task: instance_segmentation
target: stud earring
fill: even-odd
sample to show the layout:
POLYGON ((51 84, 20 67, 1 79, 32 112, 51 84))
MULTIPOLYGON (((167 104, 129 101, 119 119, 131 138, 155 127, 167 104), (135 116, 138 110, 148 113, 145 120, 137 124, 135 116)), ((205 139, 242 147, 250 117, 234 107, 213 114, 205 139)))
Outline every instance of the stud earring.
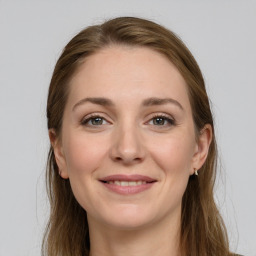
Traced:
POLYGON ((197 176, 198 176, 198 170, 195 170, 194 174, 197 176))

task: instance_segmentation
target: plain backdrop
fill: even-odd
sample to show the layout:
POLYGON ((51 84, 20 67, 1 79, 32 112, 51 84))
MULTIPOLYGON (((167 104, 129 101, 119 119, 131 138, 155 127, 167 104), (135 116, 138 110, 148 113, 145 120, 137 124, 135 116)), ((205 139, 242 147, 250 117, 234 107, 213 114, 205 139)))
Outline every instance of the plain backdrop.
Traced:
POLYGON ((153 20, 173 30, 180 36, 190 49, 199 63, 205 78, 215 117, 221 162, 221 169, 216 188, 216 197, 227 226, 230 237, 231 248, 236 252, 249 256, 256 256, 256 148, 256 1, 242 0, 195 1, 175 0, 131 0, 127 1, 117 0, 82 0, 43 0, 0 0, 0 143, 0 256, 39 256, 43 232, 48 214, 47 198, 44 186, 44 176, 47 153, 49 144, 47 134, 45 113, 47 92, 53 68, 57 59, 68 40, 83 28, 116 16, 138 16, 153 20))

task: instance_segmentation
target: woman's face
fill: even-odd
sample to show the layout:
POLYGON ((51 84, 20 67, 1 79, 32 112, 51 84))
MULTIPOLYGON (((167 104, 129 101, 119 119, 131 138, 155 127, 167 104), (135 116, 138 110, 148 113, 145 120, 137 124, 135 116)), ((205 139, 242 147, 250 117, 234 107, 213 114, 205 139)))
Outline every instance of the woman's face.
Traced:
POLYGON ((70 93, 64 113, 61 137, 59 141, 52 140, 54 147, 56 159, 63 178, 69 178, 74 195, 82 207, 87 211, 89 224, 93 222, 122 229, 132 229, 180 217, 182 197, 186 188, 189 176, 193 174, 195 168, 200 168, 206 156, 208 147, 204 136, 196 142, 191 109, 184 79, 172 63, 162 55, 147 48, 133 48, 117 46, 113 46, 104 49, 86 59, 71 81, 70 93))

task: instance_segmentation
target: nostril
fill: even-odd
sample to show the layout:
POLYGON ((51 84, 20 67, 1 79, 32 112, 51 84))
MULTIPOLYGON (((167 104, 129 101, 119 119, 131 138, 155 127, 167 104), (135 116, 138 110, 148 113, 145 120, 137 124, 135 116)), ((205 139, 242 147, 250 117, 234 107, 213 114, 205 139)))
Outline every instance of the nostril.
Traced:
POLYGON ((116 157, 115 156, 114 161, 119 162, 123 162, 125 164, 138 163, 142 161, 142 158, 138 157, 135 158, 131 157, 116 157))

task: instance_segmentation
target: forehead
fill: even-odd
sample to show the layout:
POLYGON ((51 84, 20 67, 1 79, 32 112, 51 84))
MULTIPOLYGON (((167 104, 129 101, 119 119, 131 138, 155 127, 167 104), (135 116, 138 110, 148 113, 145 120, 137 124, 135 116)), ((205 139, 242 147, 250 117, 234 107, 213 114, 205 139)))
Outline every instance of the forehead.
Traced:
POLYGON ((183 101, 183 104, 189 104, 187 88, 185 81, 175 66, 163 55, 151 49, 143 47, 110 46, 112 47, 105 48, 85 59, 71 80, 70 97, 73 100, 78 100, 82 97, 103 97, 114 98, 117 100, 132 100, 149 97, 164 97, 168 96, 183 101))

